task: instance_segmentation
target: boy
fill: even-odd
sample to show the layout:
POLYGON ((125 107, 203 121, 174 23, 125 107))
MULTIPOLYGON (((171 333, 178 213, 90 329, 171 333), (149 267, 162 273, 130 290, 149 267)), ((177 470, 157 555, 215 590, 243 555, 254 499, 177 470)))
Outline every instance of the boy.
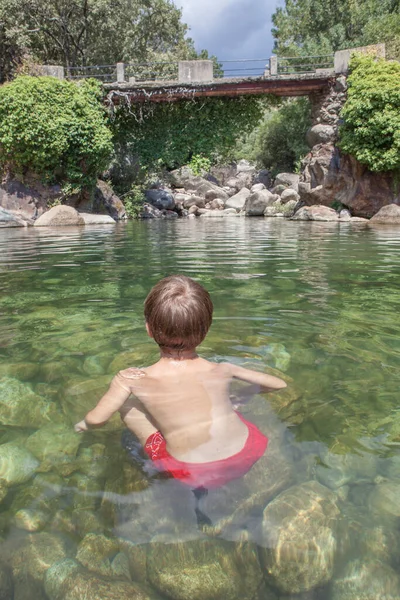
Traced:
POLYGON ((147 332, 160 346, 160 360, 147 368, 129 368, 118 373, 112 381, 109 389, 97 405, 74 429, 79 432, 103 425, 117 410, 129 429, 137 436, 145 451, 159 469, 191 486, 209 488, 218 487, 233 479, 243 476, 265 452, 268 440, 255 425, 247 421, 233 409, 229 396, 229 386, 233 378, 258 386, 263 393, 287 387, 285 382, 278 378, 227 363, 216 364, 197 356, 196 348, 205 338, 212 321, 213 306, 208 292, 198 283, 187 277, 179 275, 165 278, 155 285, 146 299, 144 312, 147 332))

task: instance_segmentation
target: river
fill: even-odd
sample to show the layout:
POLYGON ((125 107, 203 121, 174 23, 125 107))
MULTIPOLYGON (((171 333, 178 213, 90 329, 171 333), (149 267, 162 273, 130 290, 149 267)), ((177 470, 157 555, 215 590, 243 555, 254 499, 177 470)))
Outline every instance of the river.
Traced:
POLYGON ((0 597, 30 598, 55 600, 149 598, 258 600, 289 599, 351 600, 400 597, 398 528, 400 515, 400 237, 398 229, 345 223, 290 222, 279 219, 226 219, 134 222, 113 226, 55 229, 0 229, 0 488, 1 508, 0 597), (148 364, 157 358, 157 349, 145 332, 142 312, 144 299, 151 286, 163 276, 180 272, 198 280, 209 290, 216 310, 212 328, 199 352, 205 357, 279 373, 290 383, 282 393, 249 398, 242 411, 271 438, 266 455, 245 478, 201 499, 201 519, 191 492, 155 473, 140 456, 135 463, 120 446, 122 427, 116 419, 105 429, 75 435, 73 426, 99 398, 118 369, 148 364))

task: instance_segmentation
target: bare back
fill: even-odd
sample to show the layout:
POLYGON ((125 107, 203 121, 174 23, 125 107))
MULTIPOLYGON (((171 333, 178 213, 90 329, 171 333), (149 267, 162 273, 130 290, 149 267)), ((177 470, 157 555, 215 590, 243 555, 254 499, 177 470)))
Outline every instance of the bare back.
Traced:
POLYGON ((129 427, 130 418, 135 419, 135 410, 143 410, 156 428, 161 431, 166 440, 168 452, 177 459, 188 462, 206 462, 224 459, 240 451, 246 443, 248 431, 233 409, 229 396, 229 387, 232 377, 227 365, 213 363, 198 357, 188 361, 161 361, 141 371, 128 369, 119 373, 122 387, 128 387, 140 404, 128 400, 127 404, 131 403, 131 408, 125 412, 124 420, 129 427))

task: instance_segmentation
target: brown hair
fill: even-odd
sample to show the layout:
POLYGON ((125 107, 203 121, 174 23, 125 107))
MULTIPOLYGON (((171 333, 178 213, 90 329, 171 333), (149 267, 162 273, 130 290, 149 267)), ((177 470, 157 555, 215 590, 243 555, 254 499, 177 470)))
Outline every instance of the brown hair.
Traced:
POLYGON ((210 327, 212 321, 213 305, 209 294, 201 285, 190 278, 182 275, 173 275, 160 280, 151 290, 145 301, 144 308, 145 319, 155 340, 160 347, 186 350, 195 348, 203 341, 210 327))

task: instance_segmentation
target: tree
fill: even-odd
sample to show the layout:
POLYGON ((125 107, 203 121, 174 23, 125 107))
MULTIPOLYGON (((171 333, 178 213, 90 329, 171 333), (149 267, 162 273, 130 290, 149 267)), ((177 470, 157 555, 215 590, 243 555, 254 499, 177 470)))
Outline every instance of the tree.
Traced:
POLYGON ((152 57, 172 52, 179 57, 186 58, 196 56, 192 40, 186 37, 188 28, 181 20, 181 10, 176 7, 171 0, 0 0, 0 51, 3 50, 3 74, 8 74, 25 53, 29 53, 40 63, 61 64, 66 67, 102 64, 114 64, 119 61, 145 61, 152 57))

